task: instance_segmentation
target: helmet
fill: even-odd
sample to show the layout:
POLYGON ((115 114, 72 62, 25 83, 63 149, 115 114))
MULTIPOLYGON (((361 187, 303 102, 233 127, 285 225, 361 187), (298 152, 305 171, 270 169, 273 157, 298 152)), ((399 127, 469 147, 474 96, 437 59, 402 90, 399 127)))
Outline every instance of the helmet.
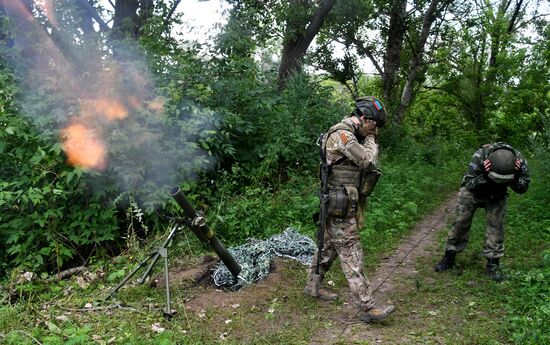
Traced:
POLYGON ((488 176, 493 182, 502 184, 511 182, 515 179, 516 166, 515 168, 516 160, 516 156, 514 152, 507 148, 501 148, 497 147, 489 153, 488 158, 491 162, 491 169, 488 174, 488 176))
POLYGON ((365 97, 357 98, 355 102, 356 102, 356 107, 353 114, 357 116, 363 116, 367 119, 374 120, 377 124, 378 127, 382 127, 386 121, 386 117, 385 108, 382 102, 376 98, 372 96, 367 96, 365 97))

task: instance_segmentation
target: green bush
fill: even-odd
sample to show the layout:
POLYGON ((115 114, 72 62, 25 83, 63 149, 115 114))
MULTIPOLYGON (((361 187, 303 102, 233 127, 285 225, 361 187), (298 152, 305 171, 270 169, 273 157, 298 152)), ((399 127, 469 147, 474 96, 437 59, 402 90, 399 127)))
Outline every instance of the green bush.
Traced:
POLYGON ((8 73, 0 73, 0 89, 2 89, 0 120, 0 152, 2 156, 2 166, 0 170, 0 241, 1 251, 0 265, 5 269, 8 263, 25 266, 29 269, 37 269, 47 267, 58 268, 71 259, 88 251, 83 248, 96 246, 118 238, 118 230, 114 207, 101 195, 94 195, 91 189, 91 180, 85 177, 83 170, 66 166, 60 144, 47 134, 41 134, 14 110, 13 98, 16 90, 8 73))
POLYGON ((510 280, 515 288, 513 294, 506 297, 507 320, 510 325, 509 331, 515 344, 550 344, 550 301, 550 249, 548 245, 550 241, 550 223, 547 206, 550 201, 550 197, 547 189, 550 179, 546 171, 550 157, 545 153, 531 161, 532 181, 527 193, 520 196, 513 196, 510 202, 510 210, 507 219, 507 259, 510 263, 510 280))
MULTIPOLYGON (((16 79, 7 69, 1 69, 0 74, 0 150, 3 160, 0 172, 0 236, 2 243, 0 265, 5 268, 19 266, 34 270, 58 270, 69 264, 81 264, 86 262, 91 254, 104 253, 115 255, 126 245, 125 240, 140 230, 145 237, 146 230, 165 223, 164 210, 174 211, 168 192, 178 181, 185 181, 188 190, 192 187, 196 173, 213 163, 208 153, 217 125, 217 116, 213 111, 199 107, 188 99, 166 98, 164 112, 160 115, 147 107, 133 107, 131 116, 103 127, 102 131, 108 150, 108 166, 103 172, 68 166, 59 137, 59 127, 69 122, 68 114, 79 108, 79 100, 60 92, 55 93, 49 84, 37 86, 29 84, 33 81, 16 79)), ((116 85, 111 91, 101 85, 89 85, 90 89, 103 88, 103 92, 117 93, 116 85)), ((147 105, 151 98, 141 100, 147 105)))

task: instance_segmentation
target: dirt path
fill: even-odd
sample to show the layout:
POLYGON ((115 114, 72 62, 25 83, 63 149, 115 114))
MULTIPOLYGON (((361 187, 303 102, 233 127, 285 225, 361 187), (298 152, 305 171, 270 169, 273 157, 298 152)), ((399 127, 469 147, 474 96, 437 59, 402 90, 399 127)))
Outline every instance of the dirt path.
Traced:
MULTIPOLYGON (((292 260, 276 260, 272 271, 267 278, 242 290, 235 292, 222 291, 209 284, 195 285, 193 296, 186 297, 185 308, 188 314, 204 318, 205 311, 211 308, 218 311, 225 310, 233 310, 233 315, 239 315, 248 322, 267 332, 275 330, 282 325, 265 317, 265 311, 270 309, 274 302, 288 305, 293 304, 303 297, 301 284, 296 284, 296 272, 303 272, 305 278, 305 268, 292 260)), ((423 218, 411 232, 409 236, 403 239, 393 254, 383 259, 378 268, 369 276, 377 303, 382 304, 390 302, 396 305, 399 314, 399 297, 408 289, 414 289, 414 282, 417 274, 416 265, 417 260, 422 257, 435 257, 440 255, 441 244, 436 241, 437 233, 445 229, 452 217, 456 200, 454 196, 423 218)), ((320 306, 317 310, 318 317, 331 326, 315 331, 313 338, 309 340, 309 344, 342 344, 343 338, 345 344, 363 343, 374 344, 385 343, 385 332, 407 332, 396 322, 392 323, 391 318, 384 325, 366 324, 356 318, 356 310, 349 302, 340 303, 320 302, 320 306)), ((309 311, 301 310, 287 311, 284 316, 285 322, 298 324, 311 315, 304 315, 309 311)), ((220 313, 212 313, 213 324, 223 324, 227 316, 220 313)), ((196 269, 183 272, 174 272, 173 276, 175 281, 190 274, 197 274, 196 269)), ((342 301, 350 301, 349 288, 342 288, 338 292, 342 301)), ((232 329, 233 335, 245 342, 250 334, 234 334, 245 331, 232 329)))
MULTIPOLYGON (((445 228, 452 217, 457 196, 453 196, 436 209, 424 217, 411 232, 409 236, 403 239, 398 247, 392 255, 386 258, 369 278, 372 284, 375 300, 380 304, 391 303, 395 304, 399 313, 399 300, 391 300, 399 295, 395 289, 402 281, 404 277, 409 277, 412 282, 417 273, 416 268, 417 258, 431 256, 440 254, 438 248, 441 244, 436 241, 436 234, 445 228)), ((330 344, 343 337, 350 343, 365 341, 369 343, 382 343, 383 328, 364 323, 355 318, 357 312, 349 303, 345 303, 340 310, 330 317, 335 323, 335 328, 324 330, 311 340, 311 344, 330 344)), ((345 298, 349 299, 349 290, 345 298)))
POLYGON ((393 255, 383 261, 372 277, 371 280, 376 299, 382 301, 390 294, 394 291, 394 287, 395 279, 400 275, 404 274, 412 275, 416 274, 415 265, 418 258, 432 255, 435 247, 441 244, 436 241, 436 233, 446 227, 453 215, 457 197, 453 196, 436 209, 422 219, 408 237, 403 240, 393 255))

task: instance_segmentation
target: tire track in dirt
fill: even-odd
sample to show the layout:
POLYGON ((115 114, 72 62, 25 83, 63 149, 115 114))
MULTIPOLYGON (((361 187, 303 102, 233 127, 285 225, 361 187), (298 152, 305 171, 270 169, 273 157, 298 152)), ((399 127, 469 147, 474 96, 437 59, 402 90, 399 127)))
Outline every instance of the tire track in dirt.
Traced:
MULTIPOLYGON (((437 233, 445 228, 452 218, 458 195, 454 195, 424 217, 415 227, 407 237, 403 239, 393 254, 383 260, 375 272, 368 277, 373 287, 374 297, 378 304, 383 305, 387 303, 392 303, 391 298, 397 294, 395 290, 399 282, 404 277, 414 277, 416 273, 416 263, 417 259, 434 255, 434 250, 439 244, 436 237, 437 233)), ((357 311, 350 303, 345 303, 328 319, 335 325, 329 329, 319 330, 309 344, 332 344, 344 338, 350 343, 357 341, 368 341, 368 343, 382 343, 379 337, 382 328, 369 324, 363 323, 356 317, 357 311)), ((350 299, 349 288, 341 293, 345 301, 350 299)), ((396 313, 399 313, 399 305, 396 303, 396 313)))

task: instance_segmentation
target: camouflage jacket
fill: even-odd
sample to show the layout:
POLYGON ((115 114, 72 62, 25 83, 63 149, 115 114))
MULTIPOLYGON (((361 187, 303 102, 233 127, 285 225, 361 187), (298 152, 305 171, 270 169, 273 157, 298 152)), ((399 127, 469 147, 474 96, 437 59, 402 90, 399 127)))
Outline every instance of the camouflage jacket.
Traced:
POLYGON ((323 149, 326 155, 326 160, 329 165, 338 164, 354 164, 363 170, 372 170, 376 165, 378 157, 378 146, 375 140, 374 136, 368 136, 362 141, 358 140, 355 134, 354 124, 350 118, 345 118, 343 121, 331 127, 323 137, 323 149))
POLYGON ((507 187, 509 187, 517 193, 522 194, 527 191, 530 181, 528 166, 527 162, 521 153, 505 143, 499 142, 482 147, 475 152, 469 164, 468 171, 464 174, 461 186, 473 193, 476 198, 496 200, 504 198, 507 194, 507 187), (484 170, 483 166, 483 162, 487 157, 489 153, 495 146, 500 146, 505 147, 513 151, 521 162, 521 166, 519 170, 516 174, 515 180, 510 184, 498 184, 491 181, 484 170))

